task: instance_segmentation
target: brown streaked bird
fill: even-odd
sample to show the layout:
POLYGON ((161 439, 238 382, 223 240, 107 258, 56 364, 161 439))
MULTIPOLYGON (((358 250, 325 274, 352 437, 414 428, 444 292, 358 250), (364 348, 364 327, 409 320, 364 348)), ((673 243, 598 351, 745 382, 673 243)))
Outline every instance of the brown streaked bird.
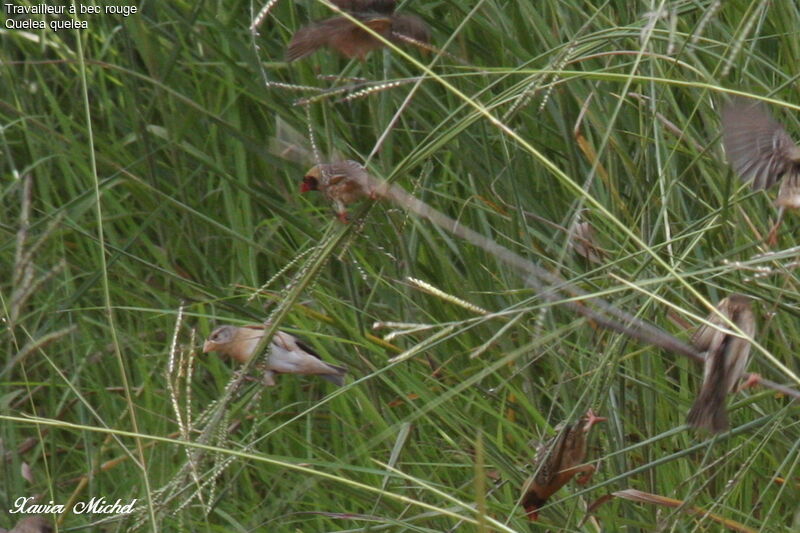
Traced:
MULTIPOLYGON (((275 385, 274 374, 292 374, 317 375, 326 380, 342 387, 347 369, 324 362, 314 350, 293 335, 277 330, 272 338, 264 368, 263 382, 270 387, 275 385)), ((247 363, 252 357, 255 349, 264 332, 266 326, 262 324, 238 327, 229 325, 216 328, 204 343, 203 353, 215 351, 231 357, 240 363, 247 363)))
POLYGON ((41 516, 28 516, 18 521, 14 528, 9 531, 3 528, 0 528, 0 533, 52 533, 53 531, 52 523, 47 519, 41 516))
POLYGON ((588 434, 594 424, 607 420, 606 418, 597 416, 590 408, 578 423, 563 426, 555 437, 546 442, 538 448, 535 460, 537 471, 524 485, 521 501, 529 519, 533 521, 538 520, 538 510, 545 504, 549 497, 563 486, 578 473, 582 473, 577 482, 581 484, 588 483, 595 470, 594 465, 582 464, 586 455, 588 434))
POLYGON ((306 172, 300 187, 300 192, 319 191, 332 203, 334 210, 341 221, 346 223, 348 220, 346 206, 358 201, 366 197, 376 199, 380 193, 379 188, 373 184, 373 180, 362 165, 352 160, 348 160, 326 164, 319 164, 314 166, 306 172))
MULTIPOLYGON (((292 37, 287 49, 286 58, 289 62, 304 58, 322 47, 331 48, 348 58, 357 58, 363 61, 369 52, 383 47, 384 43, 350 20, 342 16, 337 16, 313 23, 298 30, 292 37)), ((342 9, 347 11, 362 24, 389 41, 397 43, 410 39, 425 44, 429 41, 430 32, 426 23, 418 17, 411 15, 394 15, 395 2, 391 0, 337 0, 333 2, 342 9)))
MULTIPOLYGON (((725 402, 728 393, 733 392, 746 369, 751 345, 749 340, 721 330, 728 327, 722 316, 737 326, 748 338, 752 338, 756 332, 755 318, 751 308, 751 298, 740 294, 732 294, 719 302, 716 312, 709 315, 707 319, 709 323, 701 325, 691 340, 696 348, 705 352, 704 377, 700 392, 687 416, 687 423, 694 428, 705 429, 715 434, 727 430, 729 425, 725 402)), ((749 386, 758 382, 758 376, 753 374, 744 386, 749 386)))

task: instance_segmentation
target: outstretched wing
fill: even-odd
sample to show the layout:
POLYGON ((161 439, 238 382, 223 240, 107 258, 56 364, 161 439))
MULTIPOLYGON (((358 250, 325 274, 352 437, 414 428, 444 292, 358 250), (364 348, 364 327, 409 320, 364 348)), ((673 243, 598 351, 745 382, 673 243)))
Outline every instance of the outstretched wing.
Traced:
POLYGON ((769 188, 782 178, 792 163, 791 156, 797 153, 798 149, 792 139, 780 124, 772 118, 761 103, 750 102, 738 97, 722 109, 723 143, 728 158, 733 168, 745 182, 752 180, 752 188, 756 190, 769 188))
POLYGON ((392 18, 392 33, 395 40, 402 40, 401 36, 415 40, 427 44, 430 40, 430 30, 426 22, 419 17, 412 15, 398 15, 392 18))
POLYGON ((313 53, 321 47, 328 45, 331 38, 344 31, 350 31, 353 26, 351 22, 342 17, 333 17, 301 28, 293 35, 286 52, 286 60, 290 62, 303 58, 313 53))

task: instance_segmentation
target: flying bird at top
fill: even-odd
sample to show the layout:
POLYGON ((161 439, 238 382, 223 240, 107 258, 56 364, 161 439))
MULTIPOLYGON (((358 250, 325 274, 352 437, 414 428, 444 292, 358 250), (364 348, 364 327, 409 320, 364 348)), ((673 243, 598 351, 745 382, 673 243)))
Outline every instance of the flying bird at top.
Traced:
MULTIPOLYGON (((286 58, 289 62, 303 58, 323 47, 331 48, 348 58, 357 58, 363 61, 369 52, 383 47, 384 43, 360 26, 344 16, 337 16, 313 23, 298 30, 292 37, 287 49, 286 58)), ((426 23, 419 16, 395 14, 395 0, 331 0, 334 5, 347 12, 361 24, 367 27, 387 40, 396 43, 400 43, 406 40, 427 44, 430 39, 430 31, 426 23)))

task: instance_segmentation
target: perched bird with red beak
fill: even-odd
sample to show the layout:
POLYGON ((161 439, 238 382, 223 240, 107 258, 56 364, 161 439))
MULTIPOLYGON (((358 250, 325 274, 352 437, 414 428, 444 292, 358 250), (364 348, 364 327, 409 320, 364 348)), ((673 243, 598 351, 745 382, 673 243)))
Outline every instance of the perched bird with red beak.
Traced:
POLYGON ((535 460, 536 472, 524 485, 521 501, 529 519, 533 521, 538 520, 538 511, 546 502, 550 496, 561 488, 578 473, 582 473, 577 482, 581 484, 588 483, 596 468, 592 465, 583 464, 587 451, 587 440, 588 434, 594 424, 607 420, 606 418, 596 416, 590 408, 578 423, 563 426, 555 437, 539 446, 535 460))
MULTIPOLYGON (((275 386, 274 374, 292 374, 317 375, 326 380, 342 387, 347 369, 324 362, 316 352, 296 337, 281 331, 276 331, 272 338, 265 363, 263 381, 268 386, 275 386)), ((240 327, 225 325, 215 329, 204 343, 203 354, 215 351, 231 357, 240 363, 246 363, 253 357, 254 351, 264 332, 266 325, 249 325, 240 327)))
POLYGON ((343 223, 348 221, 346 206, 358 201, 366 197, 376 199, 380 192, 379 188, 363 166, 353 160, 348 160, 339 162, 315 165, 305 173, 299 192, 319 191, 331 202, 338 217, 343 223))
MULTIPOLYGON (((363 61, 370 51, 383 47, 384 43, 344 16, 337 16, 313 23, 298 30, 293 36, 287 49, 286 58, 289 62, 303 58, 323 47, 331 48, 348 58, 357 58, 363 61)), ((389 41, 397 43, 410 39, 424 44, 429 41, 430 33, 428 26, 423 20, 416 16, 394 14, 395 0, 331 0, 334 4, 346 11, 362 24, 389 41)))
MULTIPOLYGON (((692 338, 692 342, 695 347, 705 352, 704 377, 700 392, 687 416, 687 423, 694 428, 705 429, 713 433, 717 433, 727 430, 729 425, 725 402, 727 394, 733 391, 744 374, 747 364, 751 345, 749 339, 756 334, 755 318, 751 308, 751 299, 745 295, 733 294, 719 302, 716 312, 709 315, 707 319, 709 323, 701 326, 692 338), (728 328, 728 322, 723 320, 723 316, 738 327, 747 337, 747 339, 721 329, 728 328)), ((758 375, 752 375, 745 387, 758 382, 758 375)))
POLYGON ((0 528, 0 533, 53 533, 53 528, 52 523, 47 519, 41 516, 29 516, 19 520, 14 528, 9 531, 3 528, 0 528))

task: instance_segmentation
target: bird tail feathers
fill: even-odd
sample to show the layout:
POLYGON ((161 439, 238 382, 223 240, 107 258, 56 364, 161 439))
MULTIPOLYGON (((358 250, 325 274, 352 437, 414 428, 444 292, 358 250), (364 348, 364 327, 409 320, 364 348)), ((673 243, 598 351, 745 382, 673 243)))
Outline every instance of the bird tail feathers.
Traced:
POLYGON ((333 365, 326 363, 328 367, 329 367, 337 373, 333 374, 321 374, 320 377, 340 387, 344 385, 344 377, 348 370, 344 367, 333 365))
POLYGON ((712 433, 719 433, 729 429, 729 422, 725 402, 727 392, 723 386, 711 386, 705 383, 687 416, 687 422, 692 428, 709 430, 712 433))

